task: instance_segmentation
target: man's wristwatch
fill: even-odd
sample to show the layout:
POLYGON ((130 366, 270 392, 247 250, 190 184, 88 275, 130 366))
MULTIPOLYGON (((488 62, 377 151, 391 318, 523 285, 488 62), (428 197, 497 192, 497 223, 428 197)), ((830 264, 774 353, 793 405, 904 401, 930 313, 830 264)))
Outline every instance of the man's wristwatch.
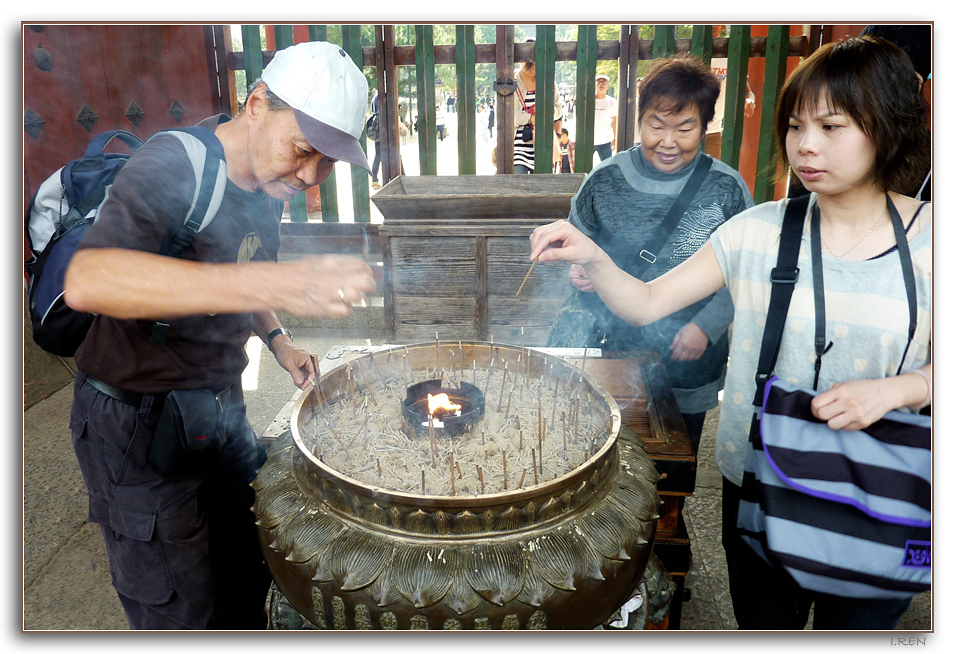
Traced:
POLYGON ((286 335, 290 340, 294 340, 291 331, 285 328, 280 327, 270 332, 267 337, 267 345, 271 352, 272 350, 272 343, 275 338, 280 335, 286 335))

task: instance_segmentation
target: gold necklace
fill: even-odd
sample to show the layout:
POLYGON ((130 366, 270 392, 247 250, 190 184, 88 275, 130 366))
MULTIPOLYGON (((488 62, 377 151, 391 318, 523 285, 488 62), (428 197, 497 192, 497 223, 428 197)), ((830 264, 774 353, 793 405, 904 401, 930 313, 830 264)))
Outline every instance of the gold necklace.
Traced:
POLYGON ((837 254, 831 250, 823 238, 821 232, 821 243, 830 255, 841 260, 858 247, 865 240, 870 236, 880 222, 882 217, 887 214, 887 210, 885 206, 883 210, 878 214, 874 222, 866 233, 852 246, 841 254, 837 254))

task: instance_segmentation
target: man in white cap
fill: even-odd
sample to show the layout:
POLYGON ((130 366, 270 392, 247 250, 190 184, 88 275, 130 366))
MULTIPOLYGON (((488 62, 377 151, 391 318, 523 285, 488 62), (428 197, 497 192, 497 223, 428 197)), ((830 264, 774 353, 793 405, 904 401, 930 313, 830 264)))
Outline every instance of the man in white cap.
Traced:
POLYGON ((321 41, 295 45, 276 54, 236 117, 216 116, 201 121, 225 161, 225 191, 218 213, 178 257, 162 255, 188 210, 197 182, 183 143, 174 136, 162 133, 131 155, 67 270, 66 301, 72 308, 97 315, 75 358, 77 368, 71 424, 74 447, 89 494, 89 520, 102 526, 113 582, 132 629, 252 629, 265 627, 264 604, 269 582, 250 509, 255 499, 250 485, 263 458, 245 414, 239 377, 247 363, 244 344, 255 331, 301 389, 316 375, 309 352, 296 345, 277 319, 276 310, 303 316, 340 318, 376 287, 370 267, 359 259, 341 256, 308 257, 278 264, 279 225, 284 201, 327 178, 336 160, 370 168, 358 140, 363 131, 368 85, 362 72, 339 47, 321 41), (199 454, 182 445, 182 440, 210 445, 199 454))
POLYGON ((616 140, 617 122, 617 100, 607 94, 609 87, 609 77, 603 73, 596 75, 595 90, 594 150, 602 161, 611 158, 616 140))

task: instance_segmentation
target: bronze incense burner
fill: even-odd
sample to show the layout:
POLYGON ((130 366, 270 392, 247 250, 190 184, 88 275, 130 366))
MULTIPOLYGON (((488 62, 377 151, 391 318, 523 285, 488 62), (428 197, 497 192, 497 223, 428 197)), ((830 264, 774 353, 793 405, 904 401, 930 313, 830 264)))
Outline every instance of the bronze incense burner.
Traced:
POLYGON ((278 588, 294 609, 319 629, 589 629, 599 625, 635 592, 651 555, 660 502, 655 485, 659 476, 634 434, 621 432, 621 413, 614 399, 577 363, 517 346, 438 341, 434 343, 398 347, 361 357, 330 372, 294 405, 290 431, 276 442, 253 485, 256 491, 255 513, 264 554, 278 588), (465 389, 465 383, 484 396, 484 415, 473 417, 466 430, 440 435, 429 429, 402 430, 400 416, 414 384, 437 379, 440 389, 465 389))

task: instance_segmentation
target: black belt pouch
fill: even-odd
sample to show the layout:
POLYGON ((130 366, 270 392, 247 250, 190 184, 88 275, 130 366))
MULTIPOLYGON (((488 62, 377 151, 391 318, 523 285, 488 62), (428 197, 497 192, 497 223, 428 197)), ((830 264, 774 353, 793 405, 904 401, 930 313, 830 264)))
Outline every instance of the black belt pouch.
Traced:
POLYGON ((149 452, 149 462, 165 474, 180 474, 196 471, 222 450, 224 438, 221 422, 222 411, 221 399, 210 389, 171 390, 166 396, 149 452))

